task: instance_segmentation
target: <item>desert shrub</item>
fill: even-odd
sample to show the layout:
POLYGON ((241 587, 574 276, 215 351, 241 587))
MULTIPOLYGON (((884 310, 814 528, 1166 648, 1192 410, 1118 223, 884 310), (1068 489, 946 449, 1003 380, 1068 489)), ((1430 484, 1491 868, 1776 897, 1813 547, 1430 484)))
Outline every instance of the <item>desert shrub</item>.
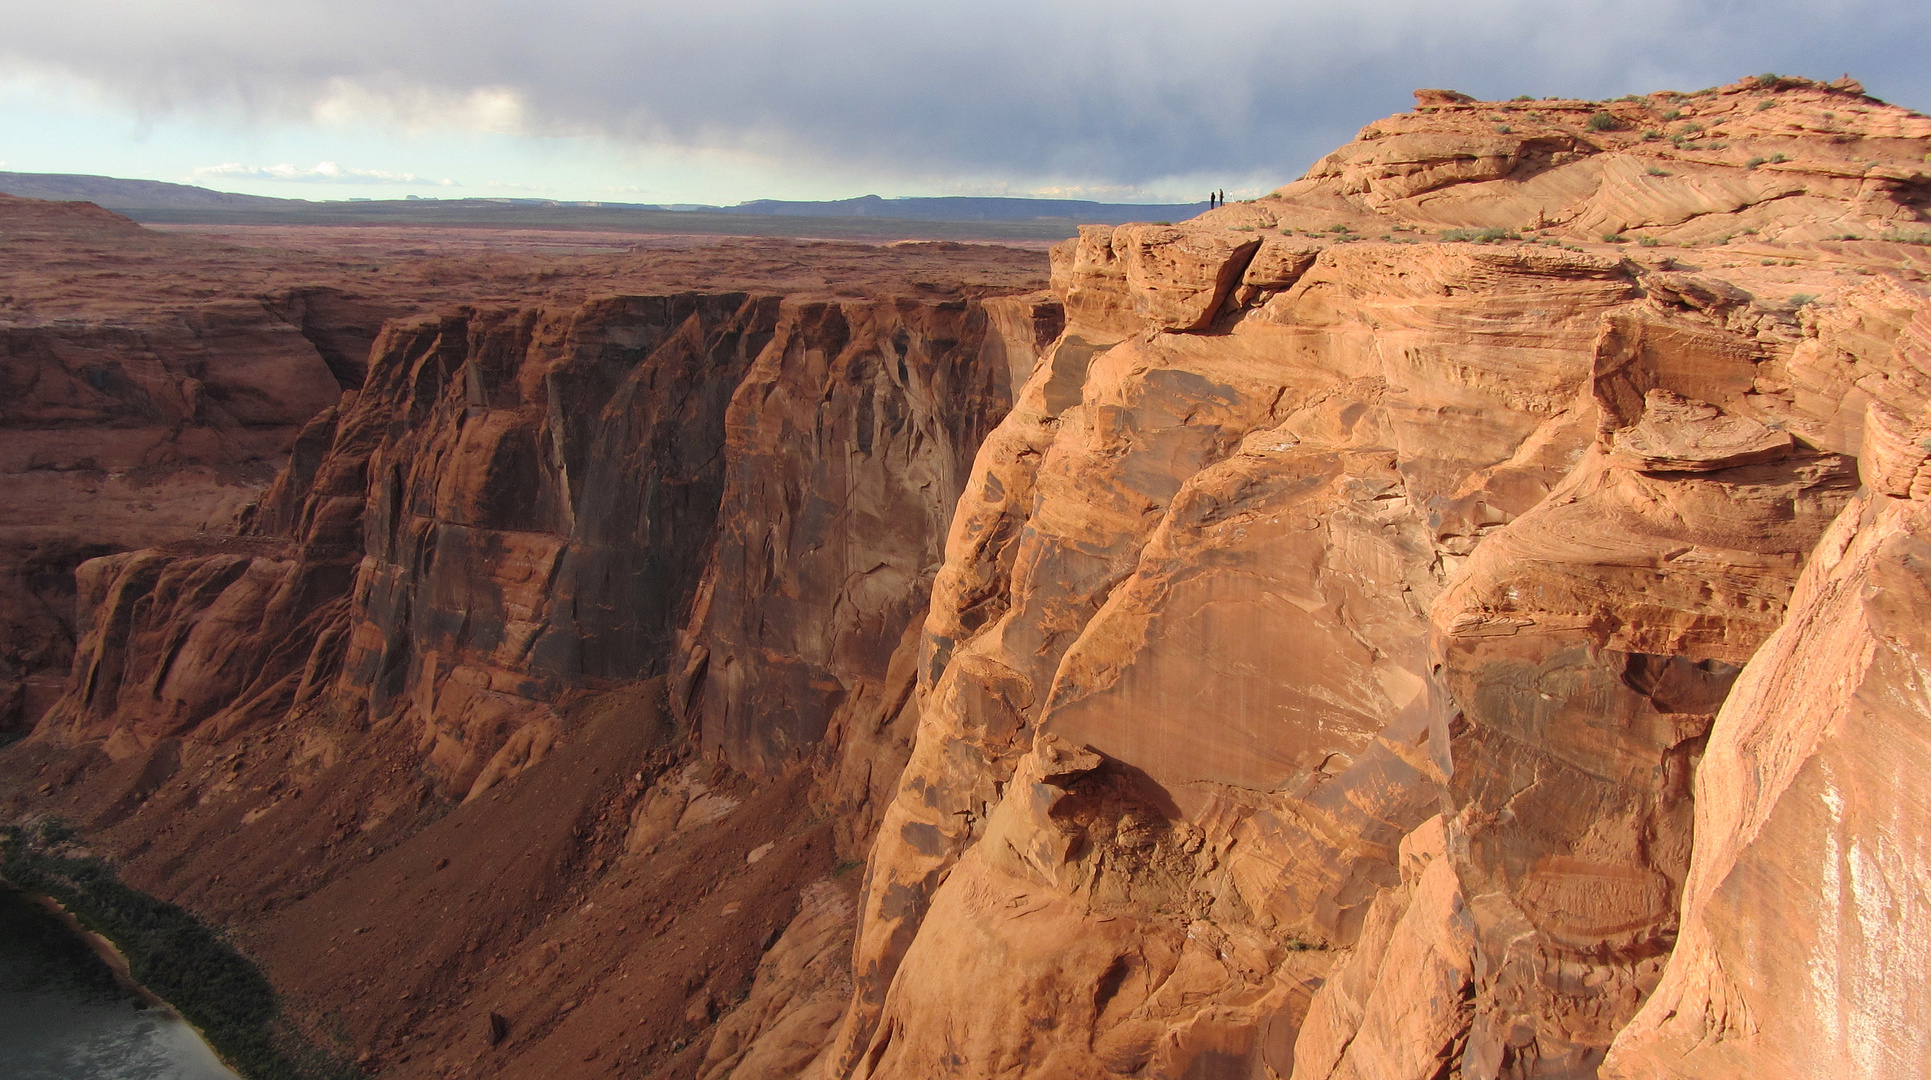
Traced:
POLYGON ((1777 103, 1772 99, 1762 99, 1756 106, 1757 111, 1762 111, 1771 108, 1777 103))
POLYGON ((1498 133, 1507 134, 1512 133, 1512 129, 1510 125, 1506 124, 1497 124, 1494 130, 1498 133))
POLYGON ((1638 241, 1639 246, 1646 247, 1655 247, 1660 246, 1661 241, 1653 237, 1641 237, 1638 241))
POLYGON ((1618 244, 1627 243, 1627 238, 1619 233, 1608 233, 1601 237, 1602 241, 1606 243, 1618 244))
POLYGON ((1789 297, 1787 303, 1792 310, 1796 310, 1815 302, 1816 298, 1815 294, 1799 293, 1789 297))
POLYGON ((1599 112, 1590 116, 1586 123, 1587 130, 1601 132, 1615 130, 1621 126, 1614 116, 1605 112, 1599 112))
POLYGON ((1662 114, 1662 119, 1666 121, 1675 121, 1681 119, 1684 113, 1679 109, 1670 109, 1662 114))
POLYGON ((1506 240, 1517 240, 1521 237, 1515 232, 1495 227, 1469 229, 1460 228, 1445 230, 1440 236, 1441 242, 1463 242, 1489 244, 1497 243, 1506 240))
POLYGON ((1668 171, 1656 166, 1649 166, 1646 171, 1647 175, 1660 177, 1672 175, 1668 171))
POLYGON ((1754 169, 1765 163, 1766 159, 1760 156, 1753 156, 1746 161, 1745 166, 1748 169, 1754 169))
POLYGON ((1931 232, 1922 232, 1912 233, 1894 229, 1882 234, 1881 239, 1891 242, 1919 245, 1931 246, 1931 232))

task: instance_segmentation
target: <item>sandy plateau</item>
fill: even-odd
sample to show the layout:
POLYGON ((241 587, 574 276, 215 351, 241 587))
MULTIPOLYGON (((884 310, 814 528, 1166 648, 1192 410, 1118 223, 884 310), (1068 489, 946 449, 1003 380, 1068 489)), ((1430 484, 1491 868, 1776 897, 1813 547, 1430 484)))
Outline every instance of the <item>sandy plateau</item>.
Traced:
POLYGON ((1094 226, 1049 253, 992 246, 297 229, 151 230, 88 206, 1 199, 0 722, 32 731, 0 754, 0 818, 63 817, 131 883, 222 926, 281 990, 290 1020, 314 1043, 376 1077, 1461 1079, 1920 1077, 1931 1054, 1931 800, 1931 120, 1837 83, 1763 77, 1688 95, 1490 102, 1430 89, 1275 193, 1171 225, 1094 226))

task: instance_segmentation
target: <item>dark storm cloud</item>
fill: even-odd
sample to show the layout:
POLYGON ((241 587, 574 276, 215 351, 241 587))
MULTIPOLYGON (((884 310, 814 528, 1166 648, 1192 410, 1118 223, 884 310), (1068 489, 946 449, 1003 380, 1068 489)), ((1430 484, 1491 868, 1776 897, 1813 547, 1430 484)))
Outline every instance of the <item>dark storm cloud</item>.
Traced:
POLYGON ((59 4, 8 0, 0 63, 74 73, 149 115, 216 110, 267 123, 372 101, 428 124, 519 101, 522 128, 533 133, 598 134, 650 143, 748 149, 802 162, 826 161, 904 175, 1063 176, 1125 184, 1198 173, 1290 176, 1370 119, 1409 107, 1409 88, 1444 85, 1483 96, 1548 95, 1603 97, 1661 88, 1693 89, 1765 70, 1829 77, 1851 70, 1876 93, 1908 105, 1931 104, 1931 7, 1918 0, 1817 0, 1752 4, 1654 0, 1531 2, 1524 0, 1174 3, 1013 0, 953 4, 834 0, 817 3, 555 0, 549 4, 412 0, 283 3, 260 0, 80 0, 59 4))

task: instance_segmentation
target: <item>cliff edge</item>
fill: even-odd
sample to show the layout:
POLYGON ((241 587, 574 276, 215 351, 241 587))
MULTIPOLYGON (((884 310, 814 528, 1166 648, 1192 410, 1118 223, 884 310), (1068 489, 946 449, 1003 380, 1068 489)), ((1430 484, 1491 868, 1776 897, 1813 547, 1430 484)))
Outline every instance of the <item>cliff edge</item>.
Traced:
POLYGON ((1091 228, 1053 254, 1068 326, 982 450, 955 517, 921 646, 919 739, 870 860, 849 1010, 832 1075, 1434 1077, 1808 1075, 1912 1076, 1928 1024, 1910 992, 1927 965, 1900 925, 1921 925, 1925 821, 1901 771, 1925 751, 1913 561, 1920 440, 1931 119, 1867 99, 1856 86, 1764 77, 1706 92, 1600 102, 1486 102, 1425 90, 1414 113, 1376 122, 1293 185, 1182 224, 1091 228))
POLYGON ((843 298, 707 291, 457 311, 387 324, 361 386, 312 420, 239 535, 83 563, 83 630, 66 694, 4 765, 30 786, 7 809, 74 815, 136 882, 236 927, 317 1030, 380 1076, 1018 1077, 1501 1078, 1919 1075, 1925 1054, 1930 809, 1914 781, 1931 756, 1924 666, 1931 486, 1931 118, 1873 100, 1855 84, 1762 76, 1708 91, 1603 101, 1482 102, 1432 89, 1274 193, 1180 223, 1090 227, 1054 252, 1048 294, 979 289, 843 298))

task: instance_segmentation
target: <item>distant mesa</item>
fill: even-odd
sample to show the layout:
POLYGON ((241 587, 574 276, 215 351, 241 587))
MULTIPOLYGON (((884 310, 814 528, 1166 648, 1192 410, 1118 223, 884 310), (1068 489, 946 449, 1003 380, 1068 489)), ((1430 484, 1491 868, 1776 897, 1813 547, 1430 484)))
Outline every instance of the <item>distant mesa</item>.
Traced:
POLYGON ((728 207, 703 204, 654 204, 499 197, 454 199, 409 195, 398 199, 350 198, 343 202, 277 198, 222 192, 191 185, 80 174, 0 173, 0 193, 53 201, 88 201, 151 223, 238 224, 352 224, 369 215, 384 224, 513 224, 500 218, 506 209, 546 212, 544 224, 649 231, 690 231, 691 222, 666 221, 661 215, 676 214, 702 218, 706 232, 767 232, 768 226, 729 223, 730 218, 862 219, 880 223, 897 222, 976 223, 1011 227, 1037 223, 1055 238, 1073 235, 1074 224, 1123 224, 1136 221, 1188 219, 1208 209, 1208 203, 1176 204, 1105 203, 1086 200, 972 196, 884 198, 876 194, 830 201, 755 200, 728 207))
POLYGON ((267 209, 302 205, 303 201, 215 191, 193 185, 82 174, 0 172, 0 192, 20 197, 56 201, 87 201, 114 210, 173 208, 244 208, 267 209))
POLYGON ((911 197, 886 199, 874 194, 845 200, 823 201, 757 200, 722 209, 726 213, 816 217, 869 217, 939 221, 993 221, 1069 219, 1084 223, 1117 224, 1158 219, 1182 220, 1208 210, 1207 202, 1184 204, 1112 204, 1093 201, 1012 197, 911 197))

